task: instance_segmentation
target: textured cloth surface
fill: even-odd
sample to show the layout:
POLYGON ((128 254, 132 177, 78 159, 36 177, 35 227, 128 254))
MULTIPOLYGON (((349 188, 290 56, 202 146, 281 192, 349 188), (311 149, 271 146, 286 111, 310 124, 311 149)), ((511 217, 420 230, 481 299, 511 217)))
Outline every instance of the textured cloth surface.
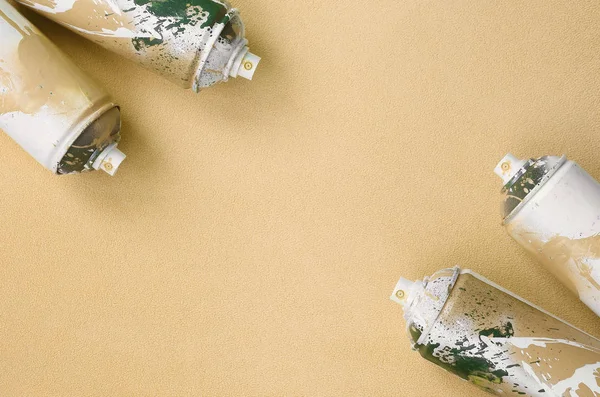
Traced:
POLYGON ((508 150, 521 157, 565 153, 599 179, 600 81, 600 5, 595 1, 424 1, 320 2, 312 1, 234 0, 245 21, 252 51, 263 58, 253 81, 233 80, 195 95, 26 11, 26 15, 91 75, 115 95, 123 110, 123 139, 120 148, 129 155, 114 178, 100 173, 54 178, 5 135, 0 136, 3 162, 17 167, 0 169, 0 394, 4 396, 258 396, 309 395, 442 396, 488 395, 420 358, 408 345, 401 308, 387 299, 400 275, 413 280, 457 264, 474 270, 598 337, 600 320, 506 235, 500 223, 501 182, 492 169, 508 150))

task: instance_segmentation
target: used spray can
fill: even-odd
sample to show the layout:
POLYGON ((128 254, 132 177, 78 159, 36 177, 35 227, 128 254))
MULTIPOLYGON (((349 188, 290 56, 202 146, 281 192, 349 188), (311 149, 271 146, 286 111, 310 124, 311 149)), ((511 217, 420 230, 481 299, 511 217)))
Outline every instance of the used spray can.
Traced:
POLYGON ((163 0, 159 1, 141 0, 17 0, 22 4, 108 49, 128 58, 186 88, 192 88, 196 93, 202 89, 238 76, 251 79, 261 58, 249 52, 243 24, 236 9, 232 9, 225 0, 163 0))
POLYGON ((571 396, 588 397, 600 395, 600 341, 473 272, 456 268, 442 269, 421 281, 412 282, 401 278, 390 298, 403 306, 408 333, 413 349, 418 351, 422 357, 493 394, 499 395, 552 396, 571 396))
POLYGON ((536 159, 520 160, 508 153, 495 168, 495 173, 503 179, 504 185, 502 192, 504 196, 503 223, 510 236, 534 255, 561 281, 569 287, 591 309, 600 317, 600 184, 577 164, 563 156, 544 156, 536 159))
POLYGON ((66 174, 101 169, 113 176, 125 155, 116 148, 120 135, 120 110, 111 98, 77 67, 34 26, 11 5, 4 0, 0 0, 0 129, 5 132, 46 168, 58 174, 66 174))

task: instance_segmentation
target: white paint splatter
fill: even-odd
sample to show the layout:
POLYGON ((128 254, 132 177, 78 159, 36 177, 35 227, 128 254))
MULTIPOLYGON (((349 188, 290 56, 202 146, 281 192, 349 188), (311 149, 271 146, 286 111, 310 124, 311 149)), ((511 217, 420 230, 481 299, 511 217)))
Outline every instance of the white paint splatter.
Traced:
POLYGON ((37 10, 49 13, 60 13, 73 9, 74 3, 78 0, 57 0, 54 6, 51 7, 34 2, 26 1, 25 4, 37 10))
POLYGON ((508 338, 492 337, 489 340, 497 344, 504 344, 509 343, 518 348, 525 349, 531 346, 545 347, 549 344, 563 344, 580 348, 600 354, 600 349, 595 347, 564 339, 549 338, 535 337, 537 338, 527 337, 512 337, 508 338))
MULTIPOLYGON (((541 385, 555 392, 556 396, 570 395, 577 396, 576 390, 579 390, 579 386, 583 384, 597 395, 600 395, 600 349, 595 347, 564 339, 549 338, 515 337, 502 338, 500 337, 491 337, 486 342, 499 346, 509 344, 521 349, 526 349, 532 346, 545 348, 549 345, 553 345, 558 344, 571 346, 580 349, 599 354, 598 362, 586 364, 579 368, 575 369, 573 375, 568 378, 559 381, 552 386, 544 383, 536 376, 533 368, 526 361, 521 361, 521 365, 526 372, 541 385)), ((551 374, 547 373, 548 379, 551 379, 551 374)), ((541 374, 544 379, 547 380, 545 374, 541 374)))
POLYGON ((571 396, 578 396, 576 392, 581 384, 583 384, 589 388, 596 395, 600 395, 600 384, 598 384, 598 378, 600 375, 600 362, 593 364, 588 364, 576 370, 572 377, 558 382, 552 388, 558 395, 562 395, 568 391, 570 391, 571 396))

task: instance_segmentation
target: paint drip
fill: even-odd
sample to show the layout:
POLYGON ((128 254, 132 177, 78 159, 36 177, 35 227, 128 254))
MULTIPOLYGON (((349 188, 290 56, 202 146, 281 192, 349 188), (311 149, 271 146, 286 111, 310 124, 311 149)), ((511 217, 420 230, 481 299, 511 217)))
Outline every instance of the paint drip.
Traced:
POLYGON ((39 162, 54 173, 67 174, 102 168, 112 175, 125 156, 116 148, 120 135, 120 113, 117 106, 108 95, 77 67, 36 28, 5 0, 0 0, 0 128, 11 137, 39 162), (95 168, 94 162, 99 158, 105 159, 95 168))
POLYGON ((192 88, 195 92, 238 75, 251 80, 260 58, 249 52, 243 24, 236 9, 232 9, 226 1, 214 0, 17 0, 21 3, 62 25, 110 50, 132 60, 185 88, 192 88))
POLYGON ((408 332, 413 348, 424 358, 484 390, 497 395, 554 396, 598 396, 600 392, 600 340, 574 327, 473 272, 456 268, 441 270, 430 277, 413 283, 402 278, 390 298, 403 305, 408 332))
POLYGON ((537 159, 519 160, 508 154, 496 168, 496 173, 503 178, 505 185, 502 191, 504 195, 503 219, 506 229, 511 236, 537 258, 562 282, 578 295, 583 302, 598 315, 600 315, 600 184, 578 165, 564 157, 544 156, 537 159))

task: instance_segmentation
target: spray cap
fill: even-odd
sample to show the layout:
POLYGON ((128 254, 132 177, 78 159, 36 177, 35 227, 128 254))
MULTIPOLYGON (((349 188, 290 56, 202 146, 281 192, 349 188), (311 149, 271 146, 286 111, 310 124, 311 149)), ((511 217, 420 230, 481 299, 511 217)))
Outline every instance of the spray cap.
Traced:
POLYGON ((235 78, 239 76, 247 79, 251 80, 256 70, 257 66, 261 59, 261 58, 254 54, 250 52, 248 47, 244 47, 240 52, 236 58, 229 72, 230 76, 235 78))
POLYGON ((517 158, 513 155, 509 153, 498 163, 494 170, 495 174, 502 178, 504 184, 506 184, 517 174, 519 170, 527 164, 528 160, 522 160, 517 158))
POLYGON ((400 278, 396 285, 392 294, 390 297, 391 300, 404 306, 407 304, 408 298, 411 290, 414 286, 415 282, 408 280, 404 278, 400 278))
POLYGON ((95 170, 101 169, 106 172, 110 175, 113 176, 116 172, 121 162, 125 159, 126 155, 117 148, 117 142, 113 142, 104 149, 98 156, 95 160, 92 166, 95 170))

